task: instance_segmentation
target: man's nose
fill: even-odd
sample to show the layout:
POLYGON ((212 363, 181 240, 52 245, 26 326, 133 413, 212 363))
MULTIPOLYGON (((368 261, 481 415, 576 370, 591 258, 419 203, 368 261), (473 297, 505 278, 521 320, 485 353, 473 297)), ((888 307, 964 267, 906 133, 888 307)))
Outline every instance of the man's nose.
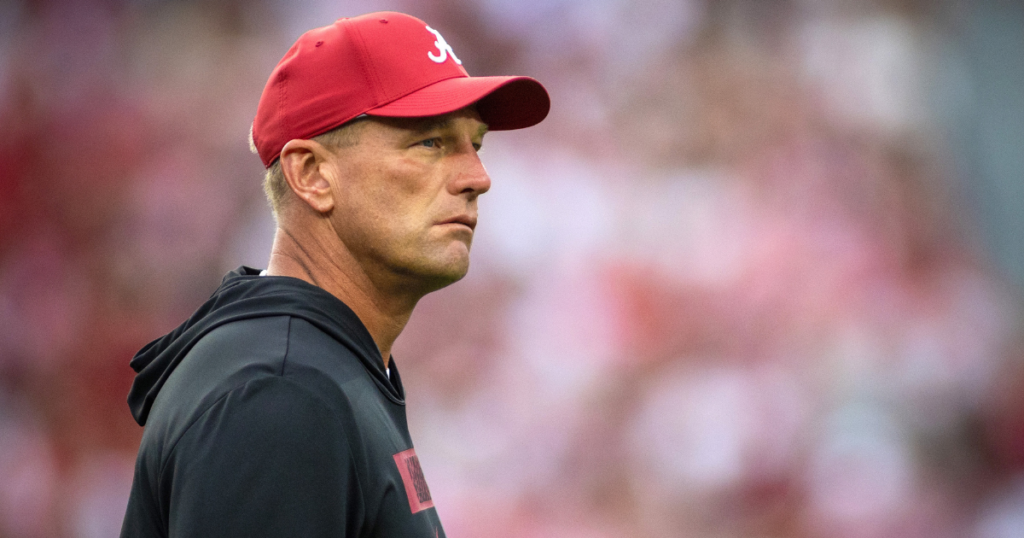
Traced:
POLYGON ((468 194, 472 199, 488 191, 491 185, 491 179, 475 150, 460 154, 453 180, 450 184, 449 189, 452 194, 468 194))

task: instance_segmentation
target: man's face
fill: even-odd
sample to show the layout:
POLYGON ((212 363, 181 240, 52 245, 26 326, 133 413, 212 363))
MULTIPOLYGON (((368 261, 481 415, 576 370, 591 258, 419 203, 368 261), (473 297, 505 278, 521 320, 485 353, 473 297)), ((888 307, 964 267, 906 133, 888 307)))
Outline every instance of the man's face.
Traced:
POLYGON ((338 194, 330 220, 335 232, 364 271, 379 284, 418 287, 424 292, 433 291, 461 279, 468 270, 470 249, 477 218, 477 197, 490 189, 490 180, 477 154, 487 129, 474 109, 463 109, 447 115, 425 118, 371 118, 358 128, 356 144, 336 150, 326 164, 335 176, 331 183, 338 194))

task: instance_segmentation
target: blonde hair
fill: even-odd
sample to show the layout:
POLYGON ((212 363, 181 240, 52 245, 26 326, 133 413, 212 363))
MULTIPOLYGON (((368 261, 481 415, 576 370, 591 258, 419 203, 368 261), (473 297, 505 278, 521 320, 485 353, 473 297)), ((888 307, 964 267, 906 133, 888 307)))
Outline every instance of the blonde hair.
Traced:
MULTIPOLYGON (((275 218, 278 218, 289 193, 290 189, 281 166, 280 158, 277 158, 267 169, 264 176, 263 189, 275 218)), ((331 150, 352 146, 358 143, 357 130, 352 127, 363 122, 359 119, 366 117, 362 116, 325 133, 311 138, 331 150)), ((252 134, 252 128, 250 128, 249 139, 250 150, 254 153, 258 153, 252 134)))

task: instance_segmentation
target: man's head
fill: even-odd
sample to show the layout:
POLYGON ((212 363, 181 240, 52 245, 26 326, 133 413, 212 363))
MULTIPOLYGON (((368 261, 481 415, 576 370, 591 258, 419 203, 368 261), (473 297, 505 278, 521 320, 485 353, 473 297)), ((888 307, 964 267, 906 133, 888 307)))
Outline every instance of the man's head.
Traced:
POLYGON ((545 117, 551 103, 539 82, 527 77, 470 77, 442 35, 418 19, 397 13, 376 13, 339 21, 304 34, 275 68, 261 98, 252 133, 253 145, 268 169, 266 188, 281 228, 314 229, 336 241, 339 255, 386 286, 413 287, 422 294, 452 283, 465 275, 476 220, 478 196, 488 190, 491 182, 476 153, 487 130, 517 129, 536 124, 545 117))

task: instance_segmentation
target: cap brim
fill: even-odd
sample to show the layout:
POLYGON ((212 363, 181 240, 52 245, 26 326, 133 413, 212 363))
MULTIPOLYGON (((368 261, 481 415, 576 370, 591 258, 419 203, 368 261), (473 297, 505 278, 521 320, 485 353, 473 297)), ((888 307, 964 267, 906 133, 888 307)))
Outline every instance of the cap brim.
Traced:
POLYGON ((476 103, 477 111, 490 130, 511 130, 529 127, 541 122, 548 114, 550 107, 550 99, 544 87, 536 80, 529 77, 508 76, 504 77, 459 77, 447 79, 434 83, 377 108, 367 111, 367 115, 390 117, 422 117, 446 114, 476 103))

